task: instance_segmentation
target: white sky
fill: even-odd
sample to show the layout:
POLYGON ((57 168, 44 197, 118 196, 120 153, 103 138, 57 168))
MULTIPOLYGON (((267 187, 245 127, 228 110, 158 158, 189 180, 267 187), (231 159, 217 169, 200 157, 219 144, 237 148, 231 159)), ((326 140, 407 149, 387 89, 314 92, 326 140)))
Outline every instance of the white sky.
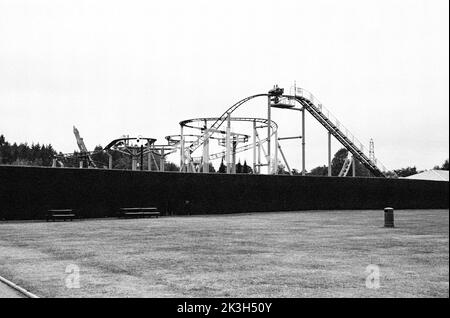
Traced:
MULTIPOLYGON (((428 169, 443 162, 449 155, 449 15, 448 0, 393 0, 229 1, 134 1, 0 0, 0 131, 9 141, 50 143, 59 151, 70 152, 77 148, 71 125, 77 126, 89 149, 125 134, 155 137, 162 143, 166 135, 179 133, 178 121, 189 118, 218 116, 235 102, 249 95, 265 92, 277 83, 288 91, 293 82, 310 91, 325 105, 365 144, 374 138, 376 155, 389 169, 415 165, 420 169, 428 169)), ((327 163, 326 132, 309 116, 307 120, 307 170, 327 163)), ((300 118, 298 113, 274 110, 274 118, 280 125, 280 136, 298 135, 300 118)), ((282 143, 292 167, 300 168, 299 142, 282 143)), ((264 117, 266 112, 266 100, 261 100, 239 111, 238 115, 264 117)), ((341 147, 334 140, 333 151, 341 147)))

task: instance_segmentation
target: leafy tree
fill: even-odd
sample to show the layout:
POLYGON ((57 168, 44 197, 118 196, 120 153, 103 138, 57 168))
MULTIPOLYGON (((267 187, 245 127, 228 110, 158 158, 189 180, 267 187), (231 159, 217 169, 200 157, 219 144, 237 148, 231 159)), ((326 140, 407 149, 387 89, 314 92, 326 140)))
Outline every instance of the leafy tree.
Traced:
POLYGON ((337 151, 332 160, 331 167, 332 175, 334 176, 338 176, 344 164, 344 163, 348 156, 348 150, 344 148, 341 148, 341 149, 337 151))
POLYGON ((103 152, 103 148, 101 145, 97 145, 94 149, 94 153, 91 156, 92 160, 93 160, 97 167, 101 168, 102 167, 108 167, 109 163, 109 158, 108 154, 104 151, 103 152))
POLYGON ((222 157, 221 163, 219 168, 218 173, 226 173, 227 168, 226 167, 224 164, 224 160, 222 157))
POLYGON ((400 177, 407 177, 418 173, 422 171, 417 171, 417 169, 414 165, 414 167, 408 167, 395 170, 394 170, 396 174, 400 177))
MULTIPOLYGON (((348 150, 344 148, 342 148, 336 152, 332 160, 331 167, 331 171, 333 176, 338 176, 344 164, 344 163, 348 156, 348 150)), ((307 175, 318 176, 327 176, 328 174, 328 166, 326 165, 322 165, 324 166, 319 166, 312 169, 307 175)), ((301 172, 295 171, 299 174, 301 174, 301 172)))
POLYGON ((131 169, 131 158, 127 156, 124 156, 120 157, 116 160, 113 161, 113 169, 120 169, 127 170, 131 169))
POLYGON ((278 165, 277 174, 282 175, 286 175, 290 174, 286 169, 286 168, 281 162, 280 160, 278 163, 278 165))
POLYGON ((386 171, 385 174, 388 178, 398 178, 398 174, 397 176, 396 173, 393 171, 386 171))
POLYGON ((180 168, 175 163, 169 162, 165 162, 165 171, 179 171, 180 168))
POLYGON ((211 173, 215 173, 216 172, 215 168, 211 162, 209 164, 209 172, 211 173))
MULTIPOLYGON (((349 153, 346 148, 342 148, 336 152, 332 160, 331 170, 333 176, 338 176, 343 166, 345 161, 348 157, 349 153)), ((358 176, 369 177, 373 177, 373 174, 362 164, 355 158, 355 175, 358 176)), ((328 176, 328 165, 323 165, 312 169, 307 175, 318 176, 328 176)), ((353 167, 350 167, 350 170, 347 176, 351 176, 353 167)))
MULTIPOLYGON (((374 175, 361 163, 356 159, 354 160, 355 164, 355 172, 356 176, 367 177, 374 177, 374 175)), ((351 171, 349 174, 351 175, 351 171)), ((352 169, 352 168, 353 167, 349 168, 352 169)))
POLYGON ((242 173, 243 167, 239 160, 238 164, 236 164, 236 173, 242 173))
POLYGON ((51 166, 53 157, 56 153, 56 152, 51 145, 47 145, 33 144, 30 146, 26 143, 22 143, 18 144, 16 143, 10 144, 6 139, 4 135, 0 135, 0 163, 7 164, 21 165, 44 166, 51 166))
POLYGON ((242 173, 249 174, 253 173, 253 170, 247 163, 245 159, 244 164, 242 168, 242 173))
POLYGON ((446 159, 444 163, 440 166, 436 166, 432 169, 439 170, 449 170, 449 159, 446 159))
POLYGON ((315 168, 314 168, 306 175, 319 176, 327 176, 328 174, 328 166, 324 165, 323 166, 319 166, 315 168))

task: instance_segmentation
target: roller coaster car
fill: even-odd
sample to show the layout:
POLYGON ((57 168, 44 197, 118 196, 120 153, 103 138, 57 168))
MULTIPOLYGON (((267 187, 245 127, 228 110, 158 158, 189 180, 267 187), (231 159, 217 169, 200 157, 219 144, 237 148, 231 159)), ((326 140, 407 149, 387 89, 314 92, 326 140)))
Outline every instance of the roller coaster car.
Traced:
POLYGON ((269 95, 274 96, 280 96, 284 93, 284 89, 282 88, 278 88, 280 87, 276 86, 268 92, 269 95))

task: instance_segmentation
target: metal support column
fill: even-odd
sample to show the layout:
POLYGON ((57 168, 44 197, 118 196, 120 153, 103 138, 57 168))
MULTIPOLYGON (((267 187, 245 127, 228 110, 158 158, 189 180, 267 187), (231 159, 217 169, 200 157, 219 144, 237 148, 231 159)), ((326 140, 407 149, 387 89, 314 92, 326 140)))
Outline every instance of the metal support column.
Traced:
POLYGON ((209 173, 209 138, 207 138, 208 136, 208 130, 205 130, 204 134, 205 138, 203 145, 203 170, 202 168, 203 173, 209 173))
POLYGON ((160 171, 163 172, 165 171, 165 151, 163 147, 160 151, 160 171))
POLYGON ((281 144, 278 144, 278 148, 285 164, 287 169, 288 169, 289 174, 292 175, 292 170, 291 170, 289 165, 287 161, 280 145, 281 144))
POLYGON ((134 147, 132 150, 132 169, 133 171, 137 169, 137 165, 136 150, 134 147))
POLYGON ((151 171, 151 150, 150 143, 147 143, 147 163, 148 165, 147 170, 150 171, 151 171))
POLYGON ((304 175, 306 174, 305 161, 305 108, 303 107, 301 111, 302 113, 302 175, 304 175))
POLYGON ((277 132, 275 132, 274 137, 274 151, 273 174, 278 174, 278 136, 277 132))
POLYGON ((143 161, 144 163, 143 159, 144 161, 143 157, 144 159, 144 147, 145 146, 141 145, 140 150, 140 170, 143 171, 144 166, 143 161))
POLYGON ((257 151, 256 146, 257 148, 256 141, 256 121, 253 121, 253 173, 256 173, 256 163, 257 165, 256 159, 257 151))
POLYGON ((233 137, 232 146, 232 157, 231 172, 232 174, 236 174, 236 156, 237 138, 239 137, 235 136, 233 137))
POLYGON ((159 171, 159 169, 160 163, 158 163, 155 157, 155 153, 157 153, 157 151, 155 149, 155 145, 153 144, 151 148, 151 153, 150 151, 152 161, 154 165, 155 171, 159 171))
POLYGON ((113 166, 113 160, 112 153, 111 155, 108 151, 107 156, 108 154, 108 168, 111 170, 113 166))
POLYGON ((230 138, 231 134, 231 118, 229 113, 227 116, 226 139, 225 138, 226 155, 226 162, 227 174, 231 173, 231 142, 230 138))
POLYGON ((331 156, 331 134, 332 133, 328 132, 328 176, 330 176, 332 175, 331 164, 332 161, 331 156))
POLYGON ((262 142, 258 141, 258 149, 257 153, 258 159, 257 158, 258 162, 257 173, 260 174, 261 172, 261 143, 262 142))
POLYGON ((268 98, 268 108, 267 110, 268 116, 267 135, 267 156, 268 170, 268 174, 271 174, 271 124, 270 126, 271 120, 271 104, 270 95, 268 98))
POLYGON ((356 175, 356 161, 354 156, 352 156, 352 163, 351 161, 352 167, 352 176, 355 177, 356 175))
POLYGON ((184 171, 185 157, 184 159, 185 153, 184 144, 185 144, 184 140, 183 127, 184 126, 180 125, 181 126, 180 133, 180 171, 184 171))

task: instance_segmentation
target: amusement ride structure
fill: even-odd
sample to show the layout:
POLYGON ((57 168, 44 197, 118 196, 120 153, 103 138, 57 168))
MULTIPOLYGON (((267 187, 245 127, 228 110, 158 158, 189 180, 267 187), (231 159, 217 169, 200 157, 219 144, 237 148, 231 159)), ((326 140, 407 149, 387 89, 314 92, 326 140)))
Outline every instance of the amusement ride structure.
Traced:
MULTIPOLYGON (((289 94, 285 94, 283 89, 275 85, 269 92, 250 96, 242 99, 230 107, 219 117, 209 117, 184 120, 180 122, 180 134, 166 136, 167 144, 161 145, 155 144, 156 139, 147 137, 140 137, 130 138, 126 136, 112 141, 101 151, 109 156, 108 168, 112 169, 112 153, 117 152, 131 157, 131 170, 143 170, 146 158, 148 170, 153 170, 164 171, 165 162, 168 155, 178 152, 180 156, 180 171, 194 173, 201 172, 206 173, 210 172, 210 161, 221 158, 225 161, 226 173, 236 173, 236 154, 252 150, 253 164, 253 173, 262 173, 262 167, 267 167, 267 174, 278 174, 280 162, 287 168, 288 173, 293 174, 280 144, 280 140, 295 139, 301 140, 301 174, 306 175, 305 161, 306 157, 305 117, 307 112, 328 131, 328 175, 331 176, 331 140, 333 136, 347 150, 350 155, 345 161, 338 176, 347 176, 352 166, 355 176, 355 160, 359 161, 374 177, 388 177, 388 170, 375 157, 373 140, 370 140, 370 145, 368 149, 316 98, 309 92, 301 88, 292 87, 289 94), (272 108, 301 112, 301 135, 282 137, 278 135, 278 124, 272 120, 272 108), (251 100, 264 97, 267 102, 267 118, 243 117, 237 117, 231 116, 235 111, 251 100), (232 123, 239 123, 251 125, 252 134, 246 134, 232 129, 232 123), (214 140, 223 149, 219 151, 211 151, 210 145, 214 140)), ((80 157, 91 167, 95 168, 96 164, 92 159, 93 152, 88 152, 77 130, 74 126, 74 133, 81 152, 80 157)), ((61 156, 54 159, 54 165, 62 160, 61 156)))

